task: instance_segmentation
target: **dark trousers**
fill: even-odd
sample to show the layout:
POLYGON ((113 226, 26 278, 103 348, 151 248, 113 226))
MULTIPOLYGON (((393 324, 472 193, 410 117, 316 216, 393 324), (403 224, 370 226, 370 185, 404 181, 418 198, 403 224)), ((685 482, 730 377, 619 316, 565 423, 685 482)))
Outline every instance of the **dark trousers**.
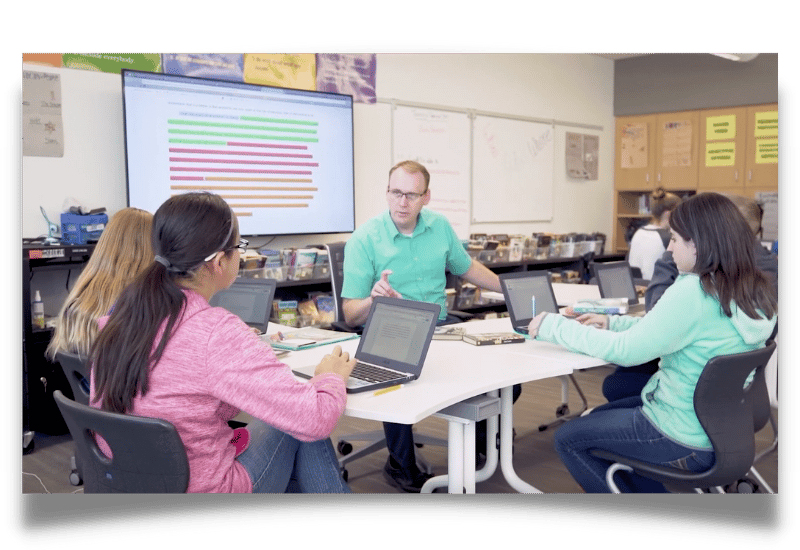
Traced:
POLYGON ((602 389, 603 395, 609 402, 613 402, 630 397, 639 396, 642 390, 651 377, 658 369, 660 359, 656 359, 647 363, 641 365, 628 367, 617 367, 614 372, 606 377, 603 382, 602 389))

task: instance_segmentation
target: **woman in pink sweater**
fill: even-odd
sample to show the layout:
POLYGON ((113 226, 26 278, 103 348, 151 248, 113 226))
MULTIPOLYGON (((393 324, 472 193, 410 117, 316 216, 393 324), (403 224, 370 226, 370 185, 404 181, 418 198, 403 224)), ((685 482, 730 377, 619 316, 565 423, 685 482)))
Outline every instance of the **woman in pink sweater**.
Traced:
POLYGON ((316 376, 306 383, 296 380, 288 367, 277 360, 270 346, 262 341, 239 318, 221 308, 209 307, 208 300, 218 291, 229 286, 238 274, 240 242, 235 214, 219 196, 206 193, 189 193, 168 199, 153 217, 152 247, 156 255, 154 262, 123 291, 110 317, 101 321, 102 328, 89 356, 92 364, 91 402, 96 407, 115 412, 161 418, 174 424, 186 448, 190 469, 189 492, 350 492, 341 475, 329 437, 346 405, 345 381, 356 362, 337 346, 317 367, 316 376), (235 434, 227 422, 242 410, 254 417, 244 433, 235 434))

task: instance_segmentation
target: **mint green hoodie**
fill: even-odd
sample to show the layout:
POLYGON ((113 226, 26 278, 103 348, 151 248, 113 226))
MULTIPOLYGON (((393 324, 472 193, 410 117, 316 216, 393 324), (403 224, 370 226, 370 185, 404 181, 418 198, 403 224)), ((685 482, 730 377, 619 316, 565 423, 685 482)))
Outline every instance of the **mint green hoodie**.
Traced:
POLYGON ((650 421, 667 436, 686 446, 710 450, 711 445, 694 412, 693 397, 697 381, 706 363, 715 356, 739 353, 762 347, 774 328, 777 319, 752 319, 731 304, 732 318, 726 317, 717 300, 705 293, 696 274, 680 274, 655 306, 644 317, 610 316, 609 330, 601 330, 558 315, 546 315, 540 327, 536 338, 559 344, 572 350, 603 359, 620 366, 635 366, 661 357, 659 370, 652 376, 642 391, 643 411, 650 421))

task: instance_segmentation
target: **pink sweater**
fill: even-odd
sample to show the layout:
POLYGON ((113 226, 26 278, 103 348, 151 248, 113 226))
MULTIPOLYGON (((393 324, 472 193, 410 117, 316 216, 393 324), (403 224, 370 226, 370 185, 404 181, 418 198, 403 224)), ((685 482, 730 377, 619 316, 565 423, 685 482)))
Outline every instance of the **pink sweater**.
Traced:
MULTIPOLYGON (((165 349, 161 359, 150 371, 148 395, 135 397, 131 414, 165 419, 175 426, 186 448, 190 470, 188 492, 252 492, 252 483, 244 467, 235 460, 235 448, 230 441, 234 432, 226 423, 242 410, 301 441, 315 441, 329 437, 346 405, 345 383, 335 374, 319 375, 306 382, 297 381, 288 367, 277 360, 272 349, 236 316, 221 307, 210 307, 202 296, 192 291, 184 291, 187 299, 184 315, 165 349)), ((98 406, 92 382, 91 403, 98 406)), ((102 318, 99 325, 103 327, 108 318, 102 318)))

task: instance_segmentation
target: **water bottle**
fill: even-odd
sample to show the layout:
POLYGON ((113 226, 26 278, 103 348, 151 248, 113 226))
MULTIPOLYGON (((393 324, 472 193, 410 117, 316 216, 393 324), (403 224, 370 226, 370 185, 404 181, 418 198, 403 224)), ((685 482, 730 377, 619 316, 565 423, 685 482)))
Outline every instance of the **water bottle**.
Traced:
POLYGON ((32 314, 33 324, 34 328, 38 328, 42 329, 45 328, 44 305, 39 290, 36 290, 34 300, 32 306, 32 314))
POLYGON ((535 295, 531 296, 532 312, 531 318, 535 317, 537 312, 536 311, 536 302, 535 295))

